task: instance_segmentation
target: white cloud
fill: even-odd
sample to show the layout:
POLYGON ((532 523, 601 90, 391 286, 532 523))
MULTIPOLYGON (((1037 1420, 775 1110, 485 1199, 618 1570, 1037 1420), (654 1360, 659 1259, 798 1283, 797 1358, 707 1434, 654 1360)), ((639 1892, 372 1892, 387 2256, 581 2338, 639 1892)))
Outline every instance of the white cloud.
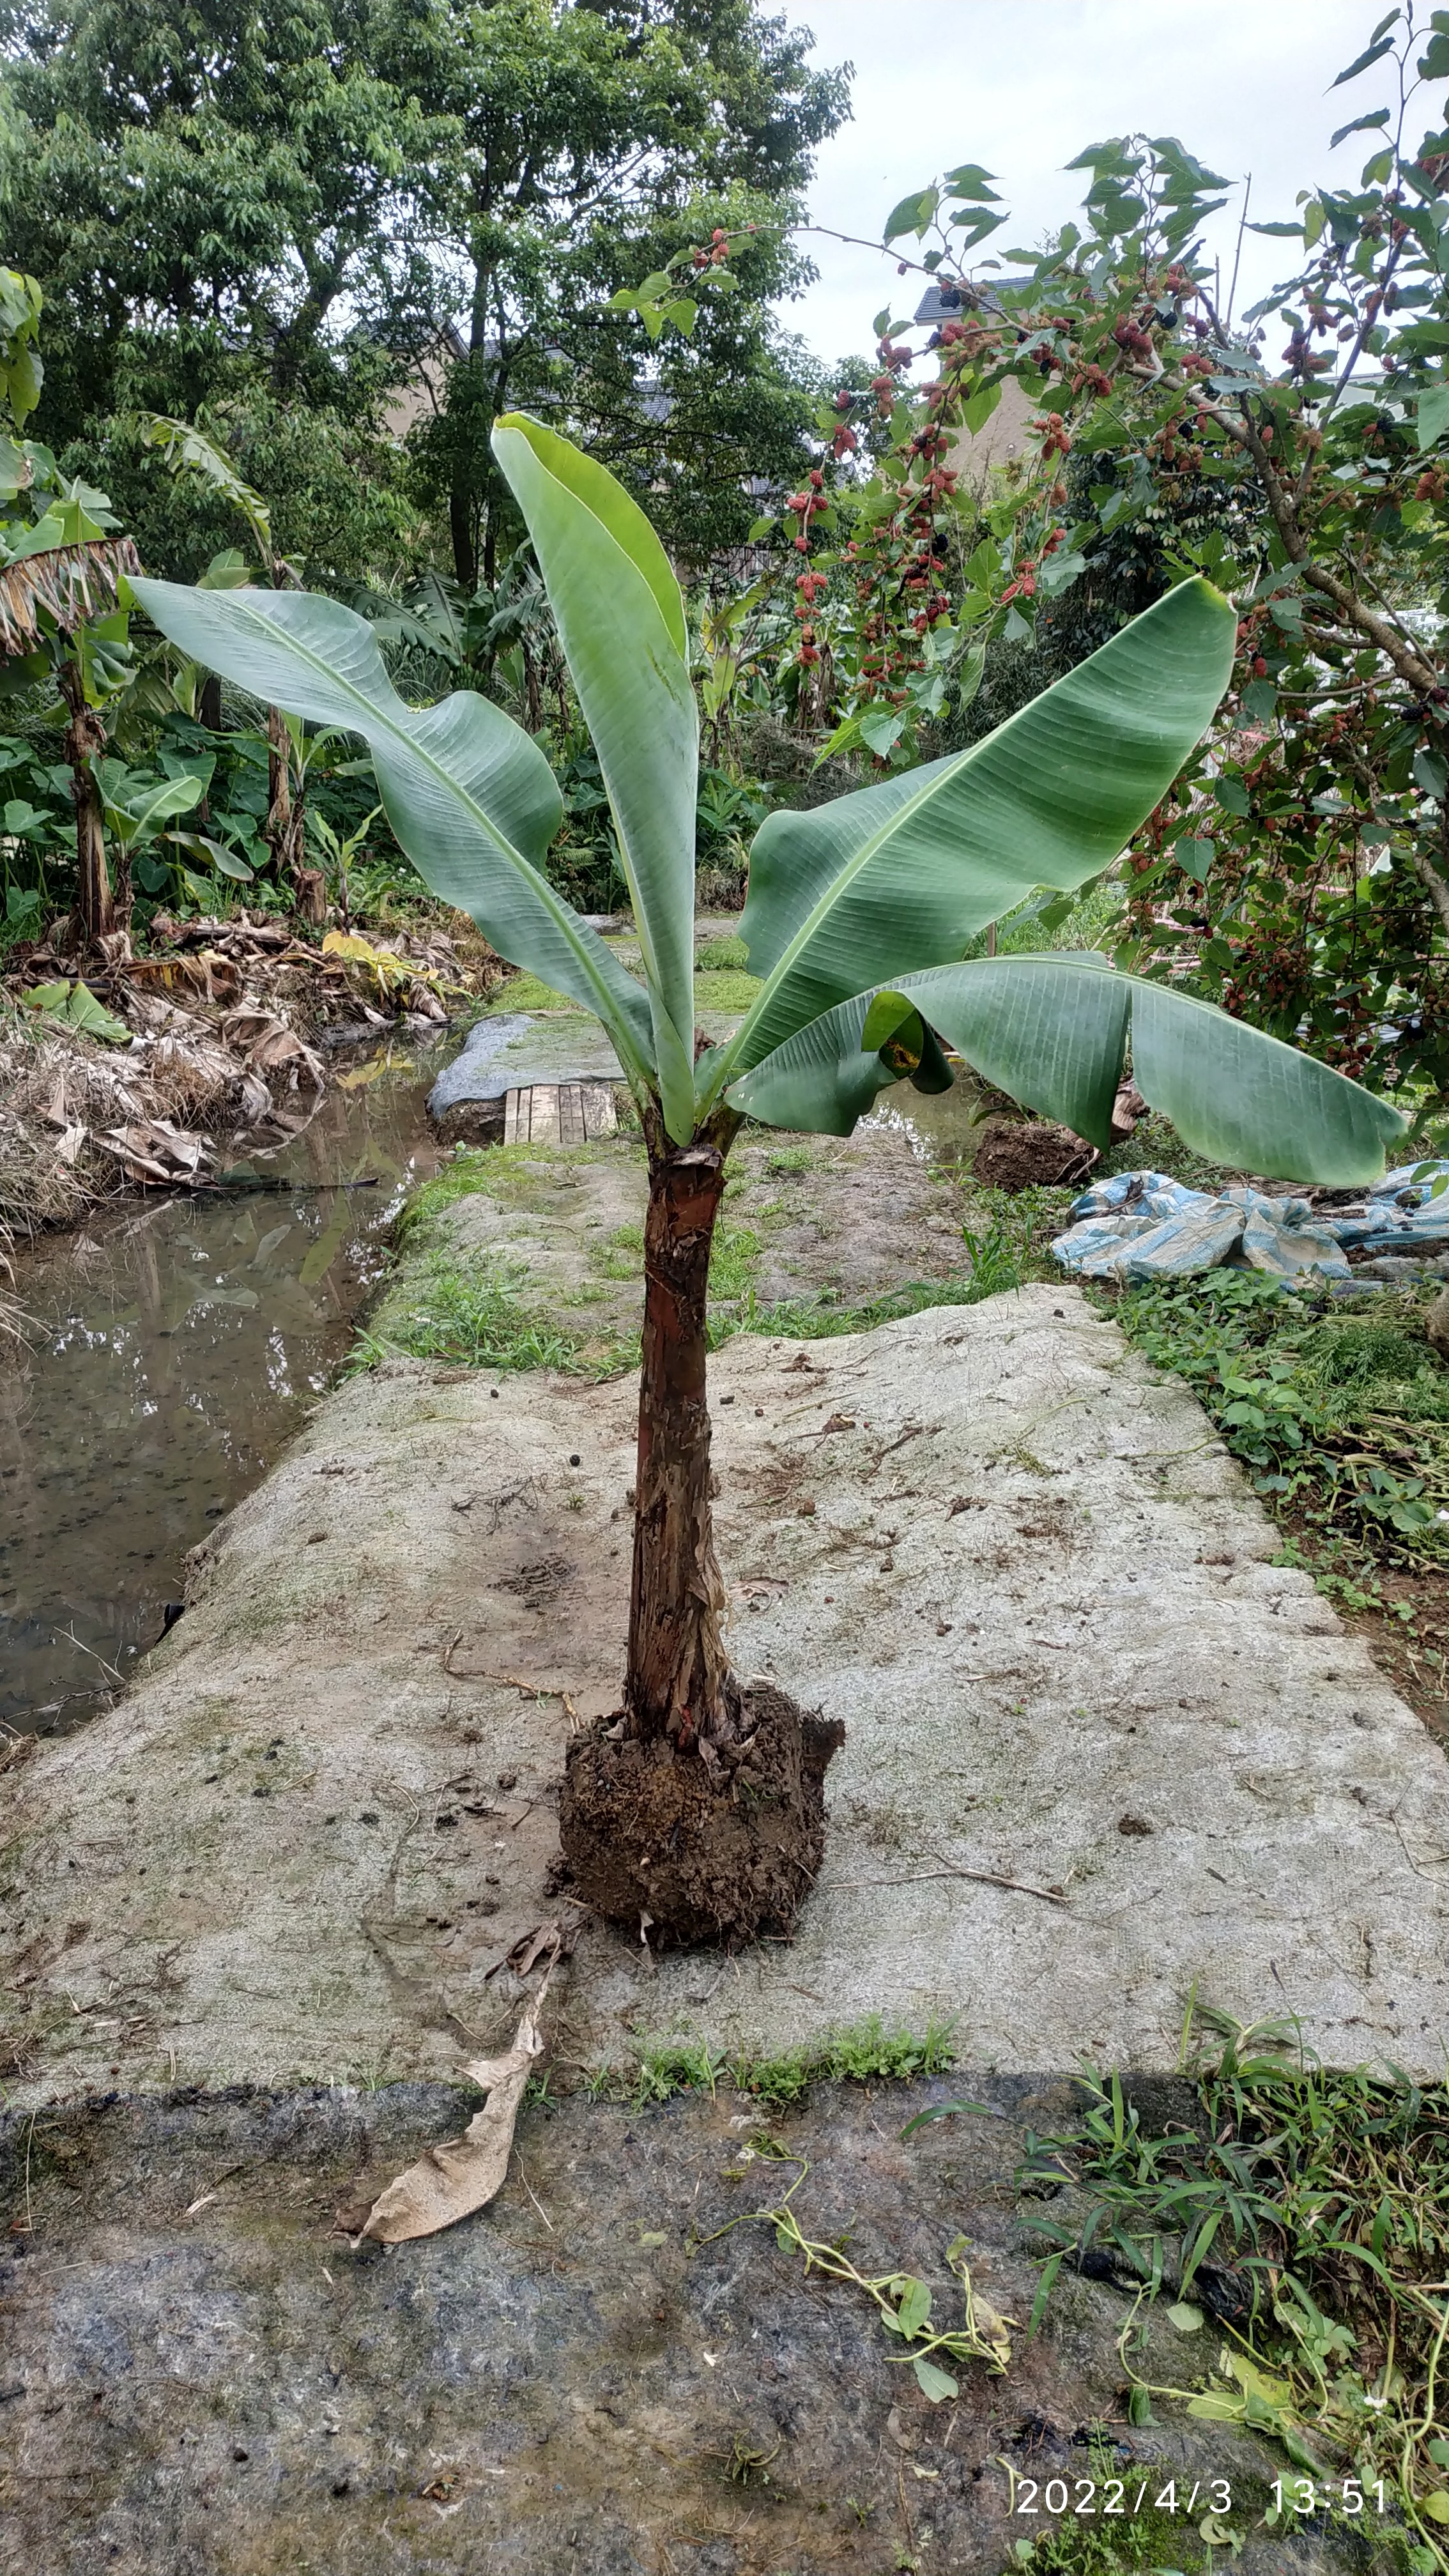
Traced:
MULTIPOLYGON (((1174 9, 1133 0, 815 0, 788 12, 814 30, 816 65, 854 62, 853 121, 822 147, 809 203, 815 223, 868 235, 907 191, 961 161, 974 160, 1001 174, 1000 194, 1015 218, 1003 242, 1028 245, 1075 212, 1085 180, 1062 166, 1088 144, 1125 129, 1174 134, 1207 165, 1238 181, 1251 171, 1254 217, 1288 219, 1301 186, 1355 184, 1369 140, 1356 136, 1330 156, 1327 138, 1348 117, 1389 102, 1390 93, 1378 68, 1328 97, 1333 78, 1363 47, 1381 10, 1367 0, 1183 0, 1174 9)), ((782 308, 782 320, 827 361, 869 348, 871 318, 894 291, 896 313, 912 309, 917 287, 879 255, 808 235, 802 244, 822 273, 805 297, 782 308)), ((1293 245, 1245 237, 1238 308, 1291 268, 1293 245)), ((1213 247, 1231 270, 1237 212, 1215 218, 1213 247)), ((1442 103, 1437 97, 1421 119, 1427 126, 1442 103)))

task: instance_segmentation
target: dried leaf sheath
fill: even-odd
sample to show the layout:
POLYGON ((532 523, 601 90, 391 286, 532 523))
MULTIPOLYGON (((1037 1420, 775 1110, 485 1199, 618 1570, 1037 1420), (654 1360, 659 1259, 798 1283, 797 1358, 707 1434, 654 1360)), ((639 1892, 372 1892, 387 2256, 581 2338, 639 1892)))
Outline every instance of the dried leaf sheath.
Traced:
POLYGON ((46 637, 40 618, 47 616, 65 633, 99 614, 109 613, 117 605, 119 577, 140 573, 139 558, 132 540, 122 537, 56 548, 24 558, 0 573, 0 652, 10 658, 34 651, 46 637))

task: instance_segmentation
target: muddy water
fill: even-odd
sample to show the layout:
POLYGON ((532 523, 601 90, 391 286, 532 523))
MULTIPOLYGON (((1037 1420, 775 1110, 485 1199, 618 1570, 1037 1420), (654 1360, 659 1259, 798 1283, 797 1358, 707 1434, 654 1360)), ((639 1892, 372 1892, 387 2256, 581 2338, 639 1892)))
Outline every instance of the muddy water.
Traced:
POLYGON ((353 1319, 383 1265, 385 1237, 407 1193, 437 1166, 424 1106, 440 1054, 398 1048, 344 1064, 308 1129, 278 1152, 247 1163, 265 1189, 127 1200, 21 1257, 15 1289, 30 1320, 26 1345, 0 1362, 0 1719, 21 1730, 65 1731, 106 1705, 162 1631, 167 1603, 180 1601, 185 1553, 267 1470, 348 1347, 353 1319))

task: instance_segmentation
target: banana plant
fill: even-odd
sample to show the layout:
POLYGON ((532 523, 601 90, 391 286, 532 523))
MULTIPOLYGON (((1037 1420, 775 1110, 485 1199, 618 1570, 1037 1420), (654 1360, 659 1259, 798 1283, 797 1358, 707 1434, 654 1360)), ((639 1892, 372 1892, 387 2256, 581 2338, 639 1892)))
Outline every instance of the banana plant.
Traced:
POLYGON ((638 935, 643 971, 633 976, 550 884, 546 857, 561 820, 561 794, 539 746, 494 704, 463 690, 418 711, 394 693, 367 623, 332 600, 283 590, 210 592, 138 580, 136 594, 174 644, 236 685, 366 741, 391 829, 435 895, 469 913, 499 952, 596 1014, 608 1032, 640 1111, 649 1163, 645 1303, 626 1717, 629 1734, 703 1756, 712 1778, 741 1726, 741 1699, 720 1638, 722 1591, 712 1538, 705 1370, 705 1286, 729 1147, 744 1118, 844 1135, 889 1083, 941 1090, 953 1079, 942 1038, 992 1083, 1103 1146, 1129 1046, 1135 1083, 1201 1154, 1258 1172, 1352 1186, 1374 1178, 1405 1121, 1349 1079, 1168 986, 1113 972, 1098 955, 1020 955, 961 962, 965 943, 1038 887, 1071 895, 1113 860, 1163 795, 1212 718, 1233 663, 1234 609, 1202 579, 1186 580, 983 742, 808 811, 773 814, 754 837, 743 931, 762 989, 731 1040, 711 1046, 695 1030, 692 975, 698 727, 681 590, 649 521, 602 466, 539 421, 512 414, 495 426, 493 448, 525 519, 582 710, 596 747, 638 935))
POLYGON ((170 870, 148 856, 162 837, 177 838, 167 830, 181 816, 194 810, 205 794, 214 768, 214 756, 206 755, 195 767, 159 779, 134 771, 121 759, 97 759, 94 768, 104 811, 117 851, 115 894, 118 907, 128 917, 134 880, 148 893, 157 893, 166 882, 170 870))

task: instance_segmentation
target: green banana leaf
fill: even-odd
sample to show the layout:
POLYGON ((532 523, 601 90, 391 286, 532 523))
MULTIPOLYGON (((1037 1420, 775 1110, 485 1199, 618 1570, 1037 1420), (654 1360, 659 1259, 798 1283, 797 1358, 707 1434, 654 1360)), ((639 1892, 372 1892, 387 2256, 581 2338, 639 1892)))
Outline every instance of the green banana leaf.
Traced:
POLYGON ((821 1013, 851 996, 888 961, 893 976, 956 958, 967 940, 1038 886, 1074 890, 1113 860, 1164 793, 1211 719, 1231 671, 1235 612, 1212 586, 1196 577, 1176 588, 1018 714, 972 748, 809 811, 772 814, 754 840, 742 934, 765 986, 732 1043, 709 1068, 715 1090, 736 1079, 821 1013))
POLYGON ((53 981, 22 992, 19 997, 20 1006, 51 1022, 113 1044, 128 1046, 134 1034, 128 1025, 106 1010, 83 982, 53 981))
POLYGON ((652 1069, 653 1048, 648 996, 542 874, 544 858, 562 817, 561 797, 548 763, 532 739, 497 707, 471 692, 456 692, 423 712, 408 708, 392 687, 368 622, 336 602, 307 593, 244 588, 212 592, 139 577, 132 586, 147 615, 184 654, 257 696, 312 722, 360 734, 371 752, 382 800, 395 836, 433 893, 473 917, 500 955, 581 1003, 605 1023, 625 1070, 639 1077, 652 1069))
POLYGON ((127 793, 128 774, 123 763, 100 761, 94 765, 105 808, 118 837, 126 848, 137 846, 155 834, 162 825, 195 808, 205 792, 209 780, 193 773, 152 783, 136 782, 127 793))
POLYGON ((677 1142, 687 1141, 695 1125, 693 964, 694 854, 699 722, 689 673, 682 597, 662 545, 644 515, 608 471, 536 420, 512 413, 495 425, 491 445, 528 525, 564 651, 608 792, 651 1000, 656 1062, 666 1127, 677 1142))
POLYGON ((1015 956, 942 966, 853 997, 799 1031, 729 1089, 729 1105, 769 1125, 847 1135, 879 1091, 898 1079, 886 1032, 920 1014, 985 1080, 1104 1148, 1110 1141, 1111 1110, 1130 1040, 1133 1079, 1149 1104, 1166 1115, 1189 1147, 1230 1168, 1329 1186, 1358 1187, 1382 1174, 1386 1150, 1407 1132, 1403 1114, 1333 1069, 1171 986, 1117 973, 1091 952, 1015 956))

